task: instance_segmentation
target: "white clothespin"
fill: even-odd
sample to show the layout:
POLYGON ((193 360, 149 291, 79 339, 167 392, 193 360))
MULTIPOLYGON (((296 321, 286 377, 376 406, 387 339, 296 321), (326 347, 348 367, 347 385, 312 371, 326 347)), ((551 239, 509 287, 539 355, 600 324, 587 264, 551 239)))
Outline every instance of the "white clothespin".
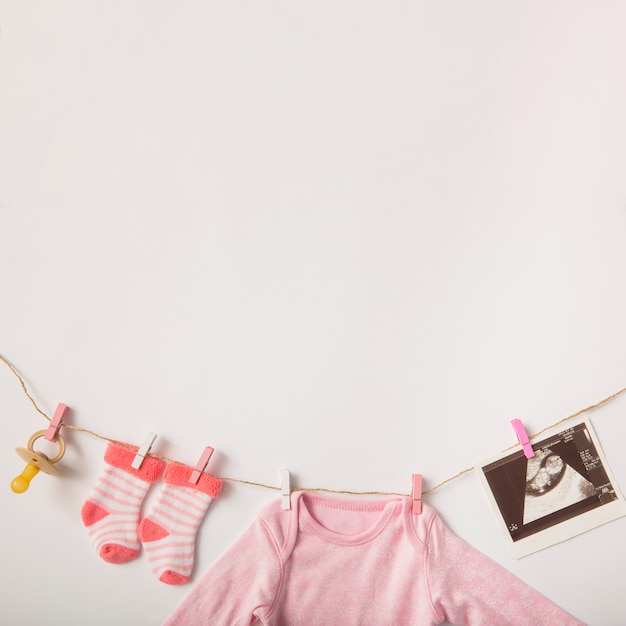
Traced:
POLYGON ((137 470, 140 468, 143 462, 144 458, 148 455, 157 436, 154 432, 148 432, 141 447, 139 449, 131 465, 131 467, 137 470))
POLYGON ((281 478, 282 502, 282 510, 291 510, 291 480, 290 473, 289 469, 285 468, 280 470, 281 478))

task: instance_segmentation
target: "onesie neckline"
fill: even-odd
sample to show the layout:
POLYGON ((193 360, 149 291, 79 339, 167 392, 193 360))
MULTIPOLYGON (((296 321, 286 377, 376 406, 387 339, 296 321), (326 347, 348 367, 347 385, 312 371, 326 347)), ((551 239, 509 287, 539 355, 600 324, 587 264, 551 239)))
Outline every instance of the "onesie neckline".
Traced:
POLYGON ((382 500, 371 500, 365 501, 331 497, 299 491, 295 510, 298 520, 298 526, 309 531, 321 539, 332 544, 347 546, 354 545, 361 545, 370 541, 382 533, 402 505, 402 499, 398 498, 382 500), (310 512, 307 506, 307 502, 313 502, 318 505, 338 510, 348 510, 357 512, 381 512, 376 520, 365 530, 355 534, 348 535, 328 529, 318 522, 310 512))

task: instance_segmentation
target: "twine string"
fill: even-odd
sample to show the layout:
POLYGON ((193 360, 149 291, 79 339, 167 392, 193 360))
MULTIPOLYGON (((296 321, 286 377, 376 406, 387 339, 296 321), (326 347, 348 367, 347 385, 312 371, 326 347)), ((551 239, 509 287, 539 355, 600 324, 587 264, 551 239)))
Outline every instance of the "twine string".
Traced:
POLYGON ((13 365, 5 358, 0 354, 0 358, 17 378, 21 385, 23 391, 34 407, 37 412, 50 421, 52 420, 45 412, 40 409, 35 401, 28 391, 28 390, 24 381, 13 365))
MULTIPOLYGON (((537 437, 545 432, 594 409, 598 408, 616 398, 626 391, 626 386, 611 395, 593 404, 565 417, 533 434, 528 435, 530 439, 537 437)), ((323 492, 350 495, 371 495, 394 496, 405 496, 410 494, 392 492, 372 491, 359 491, 339 490, 320 487, 307 488, 295 487, 291 491, 323 492)), ((22 390, 37 412, 49 421, 52 419, 40 408, 29 392, 24 380, 12 363, 0 354, 0 359, 10 370, 20 383, 22 390)), ((83 428, 70 424, 63 423, 62 427, 71 430, 85 433, 101 440, 117 444, 128 448, 135 449, 130 444, 107 437, 89 429, 83 428)), ((427 490, 422 492, 422 495, 427 495, 439 489, 445 485, 476 469, 476 466, 471 466, 444 480, 427 490)), ((280 491, 282 487, 230 477, 221 477, 221 480, 278 491, 280 491)), ((168 462, 181 462, 152 453, 148 455, 168 462)), ((503 453, 515 448, 520 444, 516 443, 500 451, 503 453)))

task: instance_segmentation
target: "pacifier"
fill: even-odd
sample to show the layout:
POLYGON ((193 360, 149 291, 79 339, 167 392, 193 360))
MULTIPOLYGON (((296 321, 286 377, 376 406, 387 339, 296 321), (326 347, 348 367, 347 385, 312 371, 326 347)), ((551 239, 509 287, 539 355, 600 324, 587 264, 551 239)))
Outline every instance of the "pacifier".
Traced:
POLYGON ((58 452, 54 457, 50 458, 42 452, 34 450, 34 444, 36 440, 46 435, 46 431, 42 430, 34 433, 28 441, 27 448, 17 447, 16 452, 27 464, 23 471, 11 481, 11 490, 16 493, 23 493, 29 488, 31 480, 41 471, 51 475, 60 475, 61 473, 54 465, 64 456, 66 448, 65 441, 62 436, 57 434, 55 441, 58 446, 58 452))
POLYGON ((59 433, 63 418, 68 408, 65 404, 60 403, 57 407, 48 429, 35 432, 30 438, 26 448, 16 447, 16 452, 27 464, 22 472, 11 481, 11 488, 14 493, 23 493, 29 488, 31 480, 41 471, 51 475, 60 475, 60 471, 54 465, 65 455, 66 445, 65 441, 59 433), (35 441, 44 436, 48 441, 58 444, 58 453, 50 459, 45 453, 34 450, 35 441))

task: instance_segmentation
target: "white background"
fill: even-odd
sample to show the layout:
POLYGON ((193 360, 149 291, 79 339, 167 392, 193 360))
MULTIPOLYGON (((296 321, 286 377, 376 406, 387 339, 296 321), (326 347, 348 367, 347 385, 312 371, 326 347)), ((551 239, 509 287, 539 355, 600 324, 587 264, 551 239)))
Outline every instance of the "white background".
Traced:
MULTIPOLYGON (((72 406, 71 423, 138 445, 149 429, 160 434, 154 451, 192 465, 208 443, 217 449, 209 467, 213 474, 279 484, 279 467, 290 466, 296 486, 409 492, 412 472, 424 474, 425 489, 515 442, 509 420, 519 416, 533 432, 626 386, 626 189, 626 4, 619 2, 222 1, 85 2, 0 2, 0 352, 22 372, 39 403, 50 415, 59 401, 72 406)), ((11 494, 8 482, 24 466, 13 450, 47 422, 33 410, 7 367, 0 367, 1 462, 0 517, 0 615, 3 624, 155 625, 167 617, 192 586, 168 587, 153 578, 144 556, 127 565, 113 566, 98 559, 81 524, 79 509, 101 471, 105 442, 69 430, 61 479, 39 474, 25 495, 11 494)), ((626 624, 624 518, 517 562, 510 559, 474 473, 427 497, 454 531, 589 625, 616 626, 626 624)), ((208 513, 197 540, 196 578, 251 523, 259 506, 276 495, 272 491, 228 483, 208 513)), ((590 414, 618 482, 626 486, 626 396, 590 414)))

